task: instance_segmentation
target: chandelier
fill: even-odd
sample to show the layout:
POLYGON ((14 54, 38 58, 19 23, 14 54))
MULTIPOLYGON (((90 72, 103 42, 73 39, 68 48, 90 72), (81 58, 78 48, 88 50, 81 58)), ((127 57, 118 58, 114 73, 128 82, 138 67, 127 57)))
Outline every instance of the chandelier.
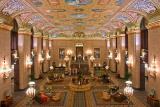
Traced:
POLYGON ((8 67, 7 68, 7 63, 5 58, 5 56, 3 60, 2 67, 0 69, 0 74, 3 79, 8 79, 11 71, 12 69, 8 67))

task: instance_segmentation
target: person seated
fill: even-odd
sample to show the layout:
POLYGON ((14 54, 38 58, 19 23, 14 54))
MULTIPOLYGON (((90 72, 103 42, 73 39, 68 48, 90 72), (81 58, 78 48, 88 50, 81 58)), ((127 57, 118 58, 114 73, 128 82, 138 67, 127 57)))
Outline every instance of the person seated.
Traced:
POLYGON ((44 103, 48 102, 48 96, 46 96, 44 92, 40 92, 41 103, 44 103))
POLYGON ((43 93, 45 92, 38 92, 35 96, 35 101, 36 101, 41 104, 48 102, 48 97, 43 93))
POLYGON ((102 99, 106 101, 111 100, 111 96, 107 91, 103 91, 102 94, 102 99))
POLYGON ((108 74, 105 74, 101 76, 102 82, 105 83, 109 83, 110 82, 110 78, 108 74))
POLYGON ((59 101, 60 99, 61 93, 55 93, 55 95, 53 95, 51 99, 54 101, 59 101))
POLYGON ((121 103, 122 102, 128 98, 122 93, 120 92, 118 92, 116 93, 112 96, 114 101, 117 102, 121 103))

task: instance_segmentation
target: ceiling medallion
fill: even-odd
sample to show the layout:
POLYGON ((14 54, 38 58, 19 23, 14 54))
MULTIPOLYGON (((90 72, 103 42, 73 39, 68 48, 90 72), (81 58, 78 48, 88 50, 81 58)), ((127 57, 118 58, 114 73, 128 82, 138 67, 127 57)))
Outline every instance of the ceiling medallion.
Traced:
POLYGON ((75 11, 77 12, 81 12, 85 10, 81 8, 80 8, 76 8, 75 11))
POLYGON ((93 1, 91 0, 65 0, 65 1, 68 5, 75 6, 87 5, 91 3, 93 1))
POLYGON ((77 13, 75 14, 71 14, 71 17, 76 19, 80 19, 87 18, 87 14, 77 13))
POLYGON ((73 35, 73 37, 77 37, 81 38, 85 37, 85 33, 83 32, 75 32, 73 35))
POLYGON ((104 9, 93 8, 92 11, 95 12, 104 12, 106 10, 104 9))
POLYGON ((43 5, 42 0, 32 0, 32 3, 37 7, 39 7, 43 5))

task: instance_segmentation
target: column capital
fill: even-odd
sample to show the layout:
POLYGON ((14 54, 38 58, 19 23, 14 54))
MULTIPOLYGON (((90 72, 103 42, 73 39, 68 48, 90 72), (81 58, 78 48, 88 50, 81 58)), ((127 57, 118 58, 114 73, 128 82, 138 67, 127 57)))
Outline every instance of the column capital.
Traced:
POLYGON ((115 35, 113 35, 109 38, 114 39, 116 39, 117 36, 115 35))
POLYGON ((43 35, 39 32, 35 32, 33 37, 36 38, 41 38, 42 36, 43 35))
POLYGON ((117 36, 118 37, 125 37, 125 35, 126 34, 122 33, 117 36))
POLYGON ((6 30, 11 31, 13 27, 13 26, 8 25, 3 23, 0 23, 0 28, 6 30))
POLYGON ((49 39, 48 36, 43 36, 44 41, 45 40, 48 40, 49 39))
POLYGON ((22 35, 31 36, 31 34, 32 34, 30 30, 26 28, 19 28, 18 34, 22 35))
POLYGON ((139 34, 141 31, 139 27, 135 27, 128 30, 130 31, 126 32, 129 34, 139 34))

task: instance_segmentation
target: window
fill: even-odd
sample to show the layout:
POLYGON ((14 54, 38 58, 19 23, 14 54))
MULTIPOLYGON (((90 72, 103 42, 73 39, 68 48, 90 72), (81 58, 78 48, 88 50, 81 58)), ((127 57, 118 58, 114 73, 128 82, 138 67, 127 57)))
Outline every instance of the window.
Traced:
POLYGON ((94 48, 94 57, 96 58, 100 58, 100 48, 94 48))
POLYGON ((59 48, 59 59, 64 59, 65 55, 65 49, 63 48, 59 48))

